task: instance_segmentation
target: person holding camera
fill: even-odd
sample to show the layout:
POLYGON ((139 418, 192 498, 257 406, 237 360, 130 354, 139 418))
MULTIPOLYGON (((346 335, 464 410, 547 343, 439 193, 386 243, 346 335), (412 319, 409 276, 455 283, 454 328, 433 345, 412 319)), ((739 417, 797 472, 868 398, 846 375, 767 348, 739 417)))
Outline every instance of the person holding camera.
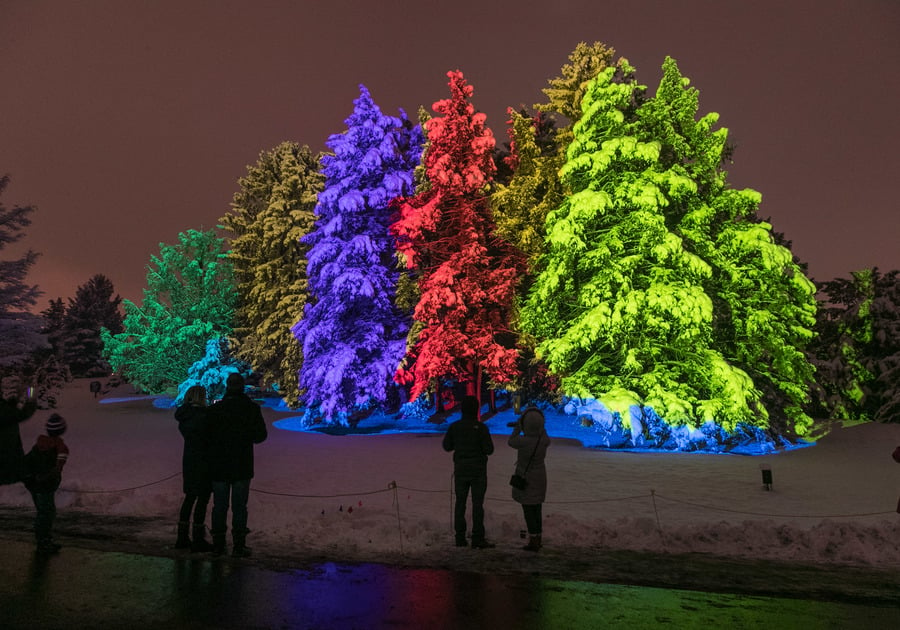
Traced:
POLYGON ((517 422, 511 424, 513 431, 508 441, 509 446, 517 450, 516 470, 511 481, 513 499, 522 505, 523 512, 530 541, 522 549, 537 552, 542 546, 542 505, 546 498, 547 478, 545 463, 546 452, 551 442, 545 431, 545 419, 543 413, 535 407, 529 407, 519 418, 517 422))
POLYGON ((22 462, 24 454, 19 425, 32 416, 37 408, 37 403, 34 393, 34 388, 28 388, 27 392, 20 387, 20 383, 17 377, 7 377, 0 380, 0 485, 12 484, 20 482, 22 478, 22 462))

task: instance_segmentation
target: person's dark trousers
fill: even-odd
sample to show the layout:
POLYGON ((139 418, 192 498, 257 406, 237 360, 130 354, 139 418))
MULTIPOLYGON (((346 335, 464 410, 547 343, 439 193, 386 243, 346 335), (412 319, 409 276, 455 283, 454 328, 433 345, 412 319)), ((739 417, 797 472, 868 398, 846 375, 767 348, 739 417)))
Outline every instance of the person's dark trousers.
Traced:
POLYGON ((456 496, 454 516, 454 526, 457 540, 465 538, 467 525, 466 516, 467 499, 470 492, 472 499, 472 541, 483 541, 485 537, 484 518, 484 501, 487 485, 487 478, 484 474, 476 477, 461 475, 455 475, 455 486, 456 496))
POLYGON ((246 534, 248 515, 247 506, 249 495, 250 479, 231 482, 213 481, 213 506, 211 522, 213 536, 223 536, 227 530, 227 515, 230 503, 232 514, 232 532, 246 534))
POLYGON ((527 528, 529 535, 538 536, 542 535, 542 504, 523 504, 522 507, 527 528))
POLYGON ((181 522, 186 522, 191 520, 191 514, 193 510, 193 519, 194 523, 205 523, 207 509, 210 498, 210 492, 203 494, 186 494, 182 503, 179 517, 181 522))
POLYGON ((55 497, 55 492, 43 493, 32 492, 31 494, 36 510, 36 514, 34 524, 34 530, 38 545, 50 543, 52 538, 52 527, 56 516, 55 497))

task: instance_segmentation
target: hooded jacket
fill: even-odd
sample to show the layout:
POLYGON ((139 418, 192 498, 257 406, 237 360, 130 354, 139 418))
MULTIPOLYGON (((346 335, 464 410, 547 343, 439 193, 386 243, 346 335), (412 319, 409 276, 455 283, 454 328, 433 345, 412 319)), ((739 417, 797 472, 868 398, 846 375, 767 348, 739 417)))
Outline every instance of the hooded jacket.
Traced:
POLYGON ((521 504, 530 505, 543 503, 546 497, 547 477, 545 462, 546 453, 551 441, 545 431, 545 425, 543 413, 535 408, 530 408, 524 412, 508 441, 509 446, 517 450, 516 473, 526 478, 527 485, 524 489, 512 488, 512 498, 521 504))

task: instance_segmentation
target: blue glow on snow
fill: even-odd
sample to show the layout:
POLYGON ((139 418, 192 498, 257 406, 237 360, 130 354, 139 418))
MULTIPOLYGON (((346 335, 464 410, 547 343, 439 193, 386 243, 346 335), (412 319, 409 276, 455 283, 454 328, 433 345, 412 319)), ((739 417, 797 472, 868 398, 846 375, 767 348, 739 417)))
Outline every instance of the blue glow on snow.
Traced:
MULTIPOLYGON (((592 414, 572 413, 573 408, 569 404, 560 410, 544 406, 547 433, 555 440, 572 440, 587 448, 614 451, 656 453, 764 455, 814 446, 815 442, 800 440, 791 442, 783 438, 773 441, 754 427, 745 427, 736 434, 727 435, 712 424, 695 429, 647 426, 640 436, 632 438, 630 430, 622 429, 621 421, 613 414, 606 416, 599 410, 599 422, 592 414)), ((290 409, 281 398, 254 396, 251 391, 251 397, 263 407, 286 415, 271 423, 279 430, 337 435, 445 434, 449 424, 459 419, 459 412, 450 413, 438 423, 424 413, 392 414, 374 413, 350 426, 335 424, 310 424, 302 409, 290 409)), ((509 407, 490 417, 485 405, 482 409, 482 417, 494 437, 508 435, 511 431, 507 424, 516 421, 519 416, 509 407)), ((136 395, 132 396, 100 399, 100 404, 125 403, 151 399, 154 407, 160 409, 174 408, 174 399, 169 396, 136 395)), ((647 422, 646 409, 643 418, 647 422)))
POLYGON ((156 404, 158 400, 166 397, 155 395, 137 395, 139 396, 111 397, 103 398, 98 401, 101 404, 120 403, 133 402, 131 401, 153 399, 154 401, 154 406, 158 406, 156 404))
MULTIPOLYGON (((632 452, 673 452, 715 454, 761 455, 807 447, 816 444, 808 441, 789 442, 783 439, 776 444, 758 431, 748 431, 734 436, 713 435, 709 428, 691 431, 686 428, 671 429, 672 433, 680 435, 677 439, 666 440, 659 444, 640 436, 638 440, 631 440, 630 431, 622 431, 620 424, 601 425, 597 422, 585 427, 581 416, 545 408, 546 430, 552 439, 567 439, 575 441, 587 448, 632 452), (717 439, 726 440, 722 444, 717 439)), ((292 415, 275 421, 272 425, 281 430, 318 433, 330 435, 364 435, 412 433, 421 434, 444 434, 451 422, 459 419, 459 412, 452 413, 439 424, 422 417, 400 417, 393 415, 373 414, 353 426, 310 424, 295 409, 292 415)), ((512 409, 504 409, 484 421, 493 436, 508 435, 512 430, 506 426, 518 418, 512 409)), ((487 413, 487 407, 482 407, 483 418, 487 413)))

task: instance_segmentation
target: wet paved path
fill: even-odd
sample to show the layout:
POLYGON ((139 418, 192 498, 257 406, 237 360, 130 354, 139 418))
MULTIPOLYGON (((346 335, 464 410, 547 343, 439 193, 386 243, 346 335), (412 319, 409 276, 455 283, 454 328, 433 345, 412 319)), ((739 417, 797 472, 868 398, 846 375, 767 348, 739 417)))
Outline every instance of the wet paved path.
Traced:
POLYGON ((408 569, 371 564, 345 565, 326 563, 301 570, 273 570, 229 558, 161 557, 70 547, 53 557, 36 556, 30 543, 0 538, 0 628, 130 628, 320 628, 325 629, 416 628, 513 629, 564 628, 568 630, 584 628, 764 628, 771 629, 864 628, 868 630, 900 627, 900 610, 896 607, 790 599, 554 580, 524 576, 498 576, 430 569, 408 569))

